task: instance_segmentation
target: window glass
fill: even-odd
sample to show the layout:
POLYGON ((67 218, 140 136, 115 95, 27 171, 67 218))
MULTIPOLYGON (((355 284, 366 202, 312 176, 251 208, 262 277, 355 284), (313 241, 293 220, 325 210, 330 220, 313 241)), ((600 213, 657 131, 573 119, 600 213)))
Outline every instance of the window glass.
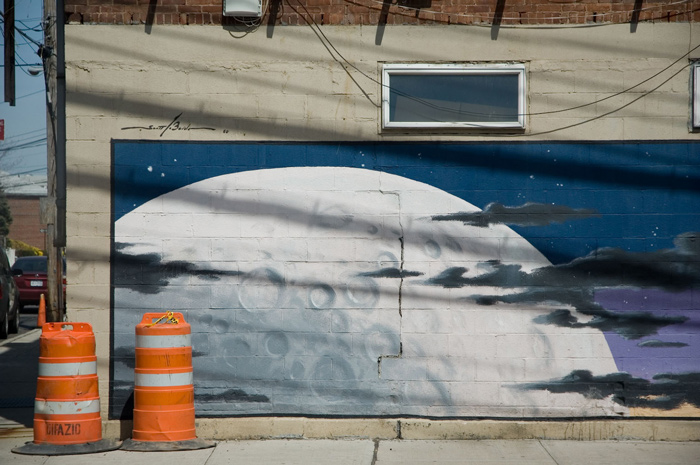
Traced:
POLYGON ((483 127, 511 127, 524 128, 524 67, 520 65, 503 65, 499 67, 478 67, 450 65, 386 65, 384 69, 383 84, 383 128, 420 127, 429 128, 452 127, 476 128, 483 127))
POLYGON ((47 258, 36 259, 32 258, 28 259, 19 258, 12 267, 15 269, 20 269, 24 272, 32 272, 47 273, 47 258))

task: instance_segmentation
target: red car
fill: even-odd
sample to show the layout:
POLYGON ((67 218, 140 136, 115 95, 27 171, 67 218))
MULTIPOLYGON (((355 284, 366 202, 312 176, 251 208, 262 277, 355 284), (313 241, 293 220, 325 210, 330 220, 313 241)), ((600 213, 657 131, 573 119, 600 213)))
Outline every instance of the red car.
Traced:
MULTIPOLYGON (((21 308, 27 305, 39 305, 41 293, 48 299, 47 288, 47 256, 29 256, 18 258, 12 267, 13 276, 19 292, 19 303, 21 308)), ((65 277, 63 281, 65 297, 65 277)))

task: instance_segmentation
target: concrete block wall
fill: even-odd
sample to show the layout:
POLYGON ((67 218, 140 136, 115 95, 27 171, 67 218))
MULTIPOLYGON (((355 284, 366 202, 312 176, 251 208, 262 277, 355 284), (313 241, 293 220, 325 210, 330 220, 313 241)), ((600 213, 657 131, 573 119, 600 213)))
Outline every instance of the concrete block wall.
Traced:
MULTIPOLYGON (((566 24, 635 23, 648 21, 667 22, 698 21, 700 12, 693 2, 646 1, 642 6, 631 2, 609 1, 602 0, 585 2, 563 1, 555 3, 541 0, 524 0, 501 3, 485 0, 460 0, 449 2, 402 2, 398 4, 384 5, 380 2, 345 2, 341 0, 300 0, 292 2, 265 2, 264 24, 269 24, 268 15, 274 18, 273 24, 297 26, 305 26, 309 21, 322 25, 373 25, 440 24, 447 25, 480 24, 528 25, 539 24, 553 25, 566 24)), ((68 0, 65 4, 66 18, 73 24, 139 24, 204 25, 236 24, 236 19, 222 16, 222 2, 215 0, 178 0, 150 2, 142 0, 118 0, 108 3, 98 0, 68 0)), ((246 22, 250 23, 252 18, 246 18, 246 22)))
MULTIPOLYGON (((637 207, 660 219, 665 206, 692 202, 693 192, 656 187, 639 197, 617 191, 623 185, 602 170, 590 175, 601 184, 593 188, 571 174, 593 159, 567 150, 534 166, 551 175, 567 160, 566 170, 545 189, 538 174, 521 181, 506 176, 516 159, 507 157, 499 164, 468 156, 470 144, 589 143, 687 143, 687 156, 671 161, 693 176, 696 134, 689 132, 689 72, 684 67, 694 24, 642 24, 633 35, 626 24, 595 29, 502 29, 494 41, 489 28, 387 26, 380 46, 376 46, 377 27, 341 26, 323 29, 329 39, 358 70, 348 70, 358 87, 307 27, 277 27, 270 38, 261 30, 238 39, 224 29, 156 25, 147 33, 144 26, 67 25, 68 239, 68 306, 71 319, 89 321, 96 330, 104 416, 120 417, 123 403, 107 411, 116 376, 123 382, 129 374, 128 351, 138 311, 185 309, 195 325, 200 394, 215 396, 232 389, 240 401, 202 404, 208 415, 249 415, 253 414, 473 416, 503 417, 629 415, 631 410, 607 397, 591 400, 578 393, 533 392, 530 405, 506 388, 507 383, 538 383, 592 367, 593 360, 605 360, 599 372, 617 373, 618 362, 598 328, 576 328, 564 333, 554 325, 531 325, 536 312, 512 312, 504 300, 486 310, 478 305, 462 306, 460 292, 447 287, 427 288, 419 282, 458 266, 485 273, 490 259, 532 270, 558 257, 565 262, 593 251, 617 238, 650 251, 699 226, 693 212, 680 212, 674 221, 660 221, 664 240, 656 245, 651 231, 633 233, 637 207), (382 62, 524 62, 527 68, 529 115, 526 133, 385 134, 379 128, 379 73, 382 62), (572 229, 524 236, 487 228, 453 228, 431 241, 417 225, 430 216, 484 207, 507 198, 512 206, 532 200, 581 208, 605 208, 606 218, 623 218, 630 228, 572 229), (349 278, 338 271, 351 262, 360 274, 379 271, 369 265, 399 263, 402 249, 397 233, 384 243, 335 226, 345 221, 344 213, 364 225, 404 231, 406 262, 424 274, 397 280, 373 278, 382 291, 376 307, 317 310, 312 302, 331 302, 326 285, 340 290, 349 278), (132 243, 134 255, 156 253, 162 261, 194 263, 196 268, 240 273, 223 288, 194 277, 177 277, 174 291, 147 295, 114 282, 116 242, 132 243), (202 196, 178 188, 219 175, 237 173, 247 187, 230 189, 238 203, 255 207, 222 219, 219 189, 202 196), (307 216, 320 206, 348 208, 328 211, 326 228, 299 231, 287 214, 272 223, 255 221, 260 205, 276 205, 307 216), (244 283, 250 273, 253 278, 302 282, 319 285, 281 303, 263 287, 244 283), (432 169, 469 168, 478 173, 487 166, 478 198, 469 205, 445 201, 445 191, 463 200, 473 194, 465 170, 459 175, 432 175, 432 169), (453 143, 464 144, 467 161, 423 164, 421 146, 428 143, 426 154, 453 143), (356 401, 352 406, 332 402, 349 372, 356 401), (291 168, 337 167, 332 175, 286 176, 291 168), (438 191, 403 181, 386 190, 381 172, 439 187, 438 191), (137 204, 122 212, 130 216, 128 229, 117 221, 114 202, 116 193, 120 202, 137 204), (399 403, 362 403, 363 388, 399 403), (417 144, 410 160, 390 148, 393 143, 417 144), (473 256, 433 258, 456 244, 473 256), (116 155, 131 156, 115 179, 116 155), (558 249, 560 243, 575 244, 575 255, 558 249), (658 79, 623 92, 660 71, 658 79), (294 374, 299 374, 307 391, 295 388, 294 374), (257 170, 284 170, 274 179, 257 170), (194 237, 205 241, 205 248, 190 248, 194 237), (268 404, 249 403, 246 399, 278 399, 268 404), (509 330, 515 323, 531 328, 520 333, 509 330), (556 375, 552 371, 552 344, 556 345, 556 375), (272 267, 269 262, 274 256, 286 257, 272 267), (329 142, 342 156, 318 142, 329 142), (272 393, 263 386, 281 383, 272 393), (345 364, 337 354, 351 354, 345 364), (559 111, 601 100, 574 110, 559 111)), ((607 165, 617 175, 646 161, 637 149, 607 165)), ((664 145, 654 153, 654 164, 663 158, 664 145)))
MULTIPOLYGON (((541 31, 522 29, 504 31, 496 42, 485 29, 398 27, 389 29, 382 46, 373 45, 377 30, 370 27, 339 27, 328 30, 327 37, 358 70, 350 68, 350 76, 334 61, 309 28, 285 28, 260 45, 252 40, 235 41, 227 32, 214 28, 165 27, 149 35, 139 26, 75 26, 80 35, 69 45, 76 54, 67 71, 72 123, 69 127, 69 140, 90 142, 96 134, 118 133, 119 137, 147 139, 168 136, 184 140, 212 139, 225 140, 344 140, 400 139, 406 135, 379 134, 379 66, 386 62, 524 62, 528 69, 528 130, 524 136, 508 136, 512 139, 585 139, 587 133, 599 140, 676 139, 689 137, 689 72, 683 70, 692 24, 664 25, 643 24, 633 36, 626 26, 608 26, 592 36, 586 29, 541 31), (120 46, 106 45, 87 31, 96 31, 120 46), (540 47, 538 41, 565 43, 559 47, 540 47), (449 43, 458 44, 468 40, 470 47, 444 47, 449 43), (600 58, 602 49, 608 50, 608 58, 600 58), (161 50, 173 50, 166 60, 161 50), (148 49, 138 46, 147 39, 148 49), (658 77, 636 86, 658 73, 658 77), (127 46, 140 52, 126 52, 127 46)), ((463 139, 465 135, 444 136, 422 133, 421 139, 463 139)), ((470 140, 489 140, 492 135, 466 134, 470 140)))

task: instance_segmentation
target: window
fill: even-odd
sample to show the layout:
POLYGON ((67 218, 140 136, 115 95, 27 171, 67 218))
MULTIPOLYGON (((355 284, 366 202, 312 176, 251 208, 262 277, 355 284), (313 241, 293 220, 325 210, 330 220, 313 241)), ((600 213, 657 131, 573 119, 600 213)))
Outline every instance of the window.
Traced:
POLYGON ((700 129, 700 62, 695 62, 691 68, 692 71, 691 75, 692 89, 692 107, 691 111, 692 125, 692 129, 696 131, 700 129))
POLYGON ((383 129, 402 128, 510 128, 521 129, 525 127, 525 66, 520 64, 466 65, 448 64, 392 64, 383 66, 382 87, 382 125, 383 129))

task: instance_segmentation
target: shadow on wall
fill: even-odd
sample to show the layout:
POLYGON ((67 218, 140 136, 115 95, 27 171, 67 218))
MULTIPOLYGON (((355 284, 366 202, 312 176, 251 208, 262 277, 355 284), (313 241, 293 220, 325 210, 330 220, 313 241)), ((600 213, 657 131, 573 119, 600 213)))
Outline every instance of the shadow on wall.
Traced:
MULTIPOLYGON (((192 307, 218 299, 203 288, 227 287, 229 300, 193 314, 209 331, 200 346, 203 360, 221 345, 228 352, 217 369, 230 372, 227 384, 209 361, 197 392, 215 396, 228 393, 240 401, 204 413, 216 415, 218 409, 251 414, 250 403, 274 398, 290 398, 289 405, 272 401, 252 413, 300 413, 293 405, 353 399, 361 409, 344 404, 318 413, 357 414, 373 402, 384 402, 375 412, 385 415, 405 413, 407 404, 437 400, 441 410, 407 410, 418 415, 476 411, 451 409, 463 401, 461 389, 433 390, 444 385, 444 373, 476 382, 471 388, 486 387, 485 381, 531 385, 522 375, 487 377, 486 365, 498 366, 495 360, 451 357, 424 358, 421 365, 410 357, 427 357, 416 348, 433 346, 439 352, 445 342, 463 339, 439 335, 444 322, 434 304, 473 313, 487 312, 495 322, 503 312, 521 310, 529 324, 545 333, 552 328, 639 342, 639 351, 696 351, 686 340, 694 323, 683 311, 659 307, 613 310, 616 302, 600 302, 601 289, 655 289, 682 295, 697 284, 695 233, 676 234, 675 248, 636 253, 625 247, 591 247, 589 253, 552 265, 529 258, 527 241, 493 255, 492 229, 507 224, 549 239, 561 234, 593 237, 596 245, 601 225, 623 238, 631 236, 621 227, 609 228, 631 206, 643 204, 651 219, 661 209, 684 212, 698 195, 696 166, 671 172, 656 165, 670 160, 687 161, 689 147, 679 144, 513 144, 509 146, 486 144, 297 144, 134 144, 126 142, 115 145, 115 169, 126 174, 115 204, 115 219, 146 201, 199 179, 226 173, 235 159, 235 170, 315 164, 342 166, 363 163, 362 173, 396 171, 461 195, 491 198, 485 209, 424 210, 424 217, 385 224, 341 206, 352 201, 352 195, 337 205, 296 203, 288 191, 280 198, 238 196, 225 202, 224 192, 189 189, 176 195, 180 212, 216 207, 217 221, 226 215, 249 218, 253 229, 281 220, 292 229, 307 229, 287 237, 367 237, 391 253, 342 277, 340 288, 334 276, 308 275, 301 270, 312 261, 309 253, 344 263, 350 256, 357 260, 364 245, 327 245, 343 249, 334 254, 325 249, 283 250, 279 244, 293 244, 287 238, 247 243, 255 252, 247 259, 240 259, 240 247, 212 249, 208 259, 181 260, 183 256, 203 257, 196 252, 172 252, 182 246, 170 240, 157 247, 123 239, 114 248, 116 302, 145 302, 139 296, 158 295, 158 286, 188 286, 192 307), (425 391, 412 401, 403 383, 377 382, 377 377, 407 376, 422 381, 425 391), (348 306, 356 317, 362 309, 374 309, 382 298, 391 320, 380 311, 346 321, 329 308, 348 306), (354 334, 389 335, 381 349, 362 351, 354 334), (311 336, 297 337, 299 331, 339 336, 331 342, 311 336), (642 196, 630 186, 647 183, 655 196, 642 196), (423 299, 429 312, 418 313, 406 303, 423 299), (416 250, 428 257, 429 269, 414 264, 416 250), (371 333, 366 326, 344 331, 364 318, 375 323, 371 333), (544 194, 554 201, 559 194, 563 203, 535 201, 544 194), (655 154, 653 163, 644 164, 644 150, 655 154), (415 335, 437 337, 428 346, 415 335), (684 328, 675 334, 658 334, 670 328, 684 328), (411 334, 406 324, 423 324, 411 334), (528 193, 513 204, 514 192, 528 193), (556 182, 557 190, 549 193, 545 186, 556 182), (273 392, 267 387, 270 383, 283 385, 273 392), (236 341, 221 339, 233 331, 236 341), (348 361, 356 352, 368 355, 348 361), (504 202, 494 202, 494 196, 504 196, 504 202), (464 291, 456 300, 450 292, 464 291), (220 312, 231 307, 232 316, 220 312), (198 170, 186 168, 195 161, 198 170), (655 199, 674 199, 665 204, 655 199)), ((382 188, 383 194, 367 203, 386 203, 403 191, 382 188)), ((311 190, 327 184, 328 178, 318 177, 306 185, 311 190)), ((493 337, 483 341, 488 349, 509 354, 509 347, 487 347, 493 337)), ((235 235, 236 224, 230 223, 222 236, 235 235)), ((503 410, 505 416, 522 416, 524 410, 503 410)), ((531 355, 536 359, 554 348, 545 341, 542 354, 531 355)), ((680 216, 688 227, 694 225, 692 218, 680 216)), ((485 316, 479 327, 493 325, 485 316)), ((559 379, 541 372, 539 379, 559 379)), ((132 311, 115 305, 115 313, 132 311)), ((563 258, 568 252, 553 247, 563 258)), ((509 335, 507 328, 495 334, 509 335)))
MULTIPOLYGON (((462 416, 483 415, 483 409, 469 409, 460 396, 468 391, 466 383, 499 393, 502 403, 515 386, 535 386, 520 375, 502 375, 486 382, 478 356, 455 359, 440 347, 445 341, 480 336, 478 328, 467 334, 453 334, 446 318, 454 318, 454 310, 440 314, 441 302, 474 315, 491 314, 494 321, 506 312, 523 311, 525 324, 539 330, 524 334, 544 345, 537 361, 556 351, 556 335, 548 327, 583 330, 586 337, 612 331, 627 339, 640 339, 668 326, 682 326, 689 318, 643 312, 615 314, 594 300, 596 290, 621 287, 665 289, 670 292, 684 292, 698 284, 696 233, 680 234, 673 249, 636 253, 608 247, 565 264, 549 265, 524 241, 503 249, 505 238, 516 238, 501 223, 542 226, 555 223, 568 225, 573 219, 588 221, 599 216, 598 211, 526 202, 520 207, 505 207, 494 204, 483 213, 478 210, 415 216, 405 199, 401 201, 402 215, 397 218, 383 212, 375 217, 384 221, 369 221, 373 214, 345 211, 339 206, 317 210, 294 206, 294 196, 287 190, 280 204, 259 197, 257 201, 233 200, 221 195, 225 189, 213 187, 200 191, 194 188, 174 194, 180 215, 203 204, 208 214, 215 198, 219 225, 206 232, 207 241, 222 241, 222 246, 203 255, 191 246, 192 240, 160 239, 158 235, 115 244, 113 259, 115 282, 115 314, 124 322, 146 302, 142 297, 158 294, 158 286, 186 289, 194 318, 208 327, 204 353, 210 358, 200 375, 199 393, 208 396, 199 411, 205 415, 285 414, 462 416), (364 265, 340 278, 308 273, 312 252, 332 266, 325 273, 336 274, 365 251, 355 242, 366 235, 378 249, 367 255, 386 257, 364 265), (250 236, 251 251, 244 251, 233 242, 223 248, 235 224, 244 221, 247 227, 270 233, 267 222, 286 225, 290 233, 267 242, 250 236), (228 304, 199 308, 217 292, 212 282, 220 282, 228 295, 228 304), (386 335, 384 346, 359 348, 360 339, 373 334, 386 335), (309 248, 311 238, 321 239, 332 232, 328 250, 309 248), (206 258, 190 261, 166 258, 183 253, 206 258), (344 237, 355 246, 338 252, 331 249, 343 245, 344 237), (465 291, 458 297, 436 289, 465 291), (406 306, 424 299, 426 307, 406 306), (443 355, 419 352, 428 347, 443 355), (293 246, 297 243, 305 245, 302 254, 293 246), (462 258, 470 266, 453 266, 462 258), (426 326, 409 331, 408 324, 426 326), (224 352, 214 362, 217 347, 224 352), (266 262, 274 264, 268 269, 259 266, 266 262)), ((543 389, 518 389, 527 398, 502 409, 503 416, 524 416, 543 389)), ((388 187, 364 205, 387 203, 390 212, 399 196, 388 187)), ((486 363, 513 363, 517 348, 492 347, 512 354, 486 363)), ((139 237, 130 228, 140 223, 119 223, 117 235, 139 237)), ((575 410, 580 415, 611 413, 602 404, 591 411, 575 410)), ((129 394, 129 383, 118 384, 121 374, 112 386, 124 396, 129 394)), ((255 175, 276 174, 289 181, 291 171, 269 170, 255 175)), ((505 327, 482 342, 512 334, 505 327)), ((128 350, 114 363, 129 367, 128 350)), ((131 343, 115 336, 115 348, 125 348, 131 343)), ((111 412, 116 416, 125 414, 116 401, 111 412)), ((600 357, 590 354, 583 357, 585 364, 600 357)), ((609 396, 590 398, 620 403, 609 396)))

